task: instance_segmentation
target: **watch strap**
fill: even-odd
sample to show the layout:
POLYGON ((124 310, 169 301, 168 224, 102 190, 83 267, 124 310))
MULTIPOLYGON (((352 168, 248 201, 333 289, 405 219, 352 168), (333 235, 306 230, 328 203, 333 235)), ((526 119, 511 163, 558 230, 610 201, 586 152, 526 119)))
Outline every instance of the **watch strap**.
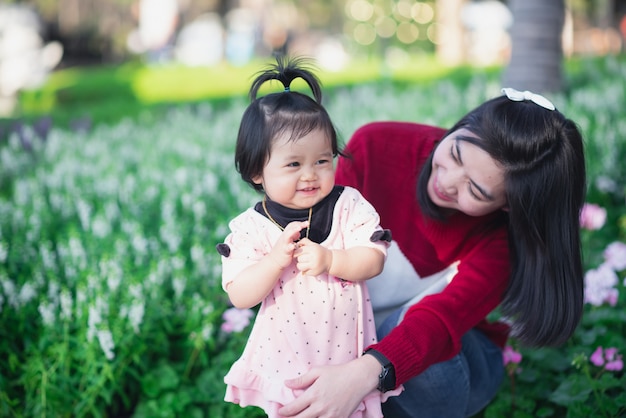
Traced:
POLYGON ((372 348, 367 348, 363 354, 368 354, 373 356, 380 363, 382 368, 379 377, 379 381, 377 389, 381 392, 386 392, 391 390, 395 388, 396 384, 395 373, 395 369, 393 365, 389 359, 380 352, 372 348))

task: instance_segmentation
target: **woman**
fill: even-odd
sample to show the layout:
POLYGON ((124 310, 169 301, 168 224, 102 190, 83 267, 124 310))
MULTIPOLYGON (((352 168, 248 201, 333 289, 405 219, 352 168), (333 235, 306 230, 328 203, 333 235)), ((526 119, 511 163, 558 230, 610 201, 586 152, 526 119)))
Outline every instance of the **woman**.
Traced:
POLYGON ((505 95, 488 101, 467 114, 449 131, 413 123, 387 122, 368 124, 357 131, 346 147, 351 158, 340 159, 336 174, 336 183, 356 187, 381 215, 381 227, 390 229, 399 248, 421 278, 454 267, 452 278, 443 290, 411 301, 412 306, 395 309, 378 329, 379 342, 366 349, 364 355, 345 364, 313 368, 302 377, 285 382, 289 388, 305 392, 278 412, 287 417, 347 417, 361 399, 374 390, 386 391, 403 384, 405 392, 382 405, 385 417, 466 417, 479 412, 495 395, 503 378, 502 349, 509 335, 530 346, 558 346, 570 337, 579 322, 583 305, 583 279, 579 232, 579 214, 585 197, 585 167, 582 136, 574 123, 563 116, 545 97, 531 93, 503 89, 505 95), (485 317, 499 306, 503 322, 488 322, 485 317))

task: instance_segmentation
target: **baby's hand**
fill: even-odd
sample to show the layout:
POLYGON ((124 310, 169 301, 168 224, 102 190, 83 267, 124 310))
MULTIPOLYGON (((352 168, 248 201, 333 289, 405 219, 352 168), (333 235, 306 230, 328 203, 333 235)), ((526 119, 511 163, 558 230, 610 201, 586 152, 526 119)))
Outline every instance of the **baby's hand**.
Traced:
POLYGON ((288 224, 274 245, 271 251, 268 255, 278 264, 281 269, 287 268, 291 262, 298 244, 296 242, 300 236, 300 231, 308 226, 308 221, 300 222, 295 221, 288 224))
POLYGON ((304 238, 298 242, 298 247, 294 255, 297 259, 297 268, 304 274, 314 276, 324 273, 328 273, 332 263, 332 251, 327 249, 320 245, 306 238, 304 238))

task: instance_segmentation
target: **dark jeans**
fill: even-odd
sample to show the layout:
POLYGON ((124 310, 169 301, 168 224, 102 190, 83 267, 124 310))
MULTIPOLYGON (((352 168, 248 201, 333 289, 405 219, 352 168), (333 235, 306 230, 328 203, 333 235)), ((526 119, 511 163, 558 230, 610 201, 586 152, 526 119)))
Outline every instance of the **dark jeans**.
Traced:
MULTIPOLYGON (((404 390, 399 396, 391 397, 382 405, 385 418, 445 418, 468 417, 478 413, 491 401, 497 392, 504 377, 504 369, 501 349, 492 342, 480 331, 473 329, 463 336, 461 352, 450 360, 432 365, 419 375, 404 383, 404 390)), ((388 334, 397 323, 402 309, 398 309, 385 320, 378 330, 379 339, 388 334)))

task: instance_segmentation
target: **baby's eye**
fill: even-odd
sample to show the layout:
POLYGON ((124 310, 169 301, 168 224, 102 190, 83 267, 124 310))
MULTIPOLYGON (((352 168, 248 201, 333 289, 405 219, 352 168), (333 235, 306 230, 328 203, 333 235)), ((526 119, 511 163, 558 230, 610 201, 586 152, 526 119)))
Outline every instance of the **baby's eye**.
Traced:
POLYGON ((300 163, 298 162, 292 162, 287 164, 287 167, 296 167, 300 166, 300 163))
POLYGON ((322 160, 318 160, 317 163, 319 165, 326 164, 330 162, 330 160, 324 159, 320 159, 322 160))

